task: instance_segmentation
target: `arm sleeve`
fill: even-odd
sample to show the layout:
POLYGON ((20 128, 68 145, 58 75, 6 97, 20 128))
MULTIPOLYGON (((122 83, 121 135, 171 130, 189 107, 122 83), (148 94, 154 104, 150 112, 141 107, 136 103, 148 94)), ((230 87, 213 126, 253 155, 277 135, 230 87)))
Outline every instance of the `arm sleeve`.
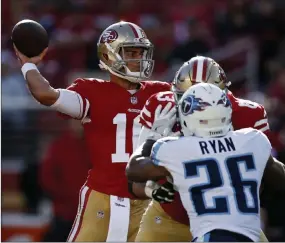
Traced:
POLYGON ((88 83, 86 80, 82 79, 76 79, 72 85, 71 85, 66 89, 59 89, 60 93, 60 95, 58 99, 51 107, 53 109, 59 112, 60 116, 82 120, 87 116, 90 108, 89 95, 88 96, 89 92, 88 93, 89 88, 88 83))
POLYGON ((60 95, 58 99, 51 107, 52 109, 76 119, 82 120, 83 119, 87 116, 90 105, 89 101, 85 98, 84 98, 78 93, 74 91, 65 89, 59 89, 60 93, 60 95))
POLYGON ((165 162, 167 159, 167 144, 165 140, 164 139, 160 139, 152 146, 151 156, 150 156, 154 164, 161 166, 164 166, 165 162))
POLYGON ((258 144, 259 150, 260 152, 257 157, 258 159, 257 163, 258 162, 259 163, 262 161, 264 161, 264 165, 258 168, 262 168, 261 171, 262 176, 268 160, 271 155, 272 149, 271 143, 270 142, 266 135, 263 132, 257 131, 258 133, 258 139, 255 140, 255 143, 258 144))

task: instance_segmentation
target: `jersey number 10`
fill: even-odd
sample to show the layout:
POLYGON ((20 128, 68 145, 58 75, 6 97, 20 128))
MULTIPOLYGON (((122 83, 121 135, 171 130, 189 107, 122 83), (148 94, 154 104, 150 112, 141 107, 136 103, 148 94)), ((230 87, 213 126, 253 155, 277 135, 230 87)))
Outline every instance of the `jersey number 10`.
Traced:
POLYGON ((198 215, 213 214, 226 214, 230 213, 230 210, 227 196, 221 196, 213 197, 214 206, 207 206, 204 194, 208 191, 223 186, 225 177, 229 178, 233 191, 233 195, 235 199, 236 207, 239 212, 245 214, 257 214, 259 210, 258 203, 258 184, 256 180, 249 180, 243 179, 239 169, 239 164, 244 164, 246 171, 255 170, 255 166, 253 156, 249 154, 226 158, 225 163, 228 173, 222 174, 218 163, 215 159, 211 158, 204 160, 193 161, 184 163, 185 173, 185 178, 190 178, 199 177, 199 168, 205 168, 208 178, 208 182, 193 186, 189 188, 190 198, 198 215))
POLYGON ((135 150, 137 145, 139 133, 140 132, 139 119, 140 115, 139 115, 132 120, 130 119, 129 118, 128 122, 132 122, 132 138, 128 138, 127 135, 127 115, 124 113, 119 113, 114 117, 113 122, 113 124, 117 125, 116 130, 116 149, 115 153, 112 154, 112 163, 115 163, 128 162, 130 155, 129 153, 126 153, 126 145, 127 139, 132 139, 133 150, 135 150))

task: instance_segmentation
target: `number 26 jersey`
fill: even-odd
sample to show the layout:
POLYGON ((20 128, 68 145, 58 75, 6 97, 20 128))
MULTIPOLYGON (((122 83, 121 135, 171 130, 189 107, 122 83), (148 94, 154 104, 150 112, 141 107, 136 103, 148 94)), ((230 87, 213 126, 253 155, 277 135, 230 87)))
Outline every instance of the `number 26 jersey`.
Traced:
POLYGON ((182 203, 187 212, 189 218, 193 237, 201 237, 206 233, 215 229, 223 229, 243 234, 255 241, 259 240, 260 234, 260 221, 259 190, 264 170, 271 152, 271 144, 265 135, 261 132, 255 129, 249 128, 229 132, 227 136, 216 138, 201 138, 192 136, 186 137, 171 138, 169 137, 158 140, 153 147, 151 155, 153 162, 168 169, 172 176, 174 183, 177 187, 181 198, 182 203))

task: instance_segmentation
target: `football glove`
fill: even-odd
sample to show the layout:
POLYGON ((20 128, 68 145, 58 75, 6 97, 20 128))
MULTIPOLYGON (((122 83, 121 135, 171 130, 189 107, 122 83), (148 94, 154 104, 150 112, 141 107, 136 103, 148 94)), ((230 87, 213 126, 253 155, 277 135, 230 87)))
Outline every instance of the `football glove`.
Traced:
POLYGON ((174 105, 172 108, 173 103, 172 102, 168 102, 166 106, 162 109, 162 105, 158 105, 158 106, 155 111, 155 115, 153 124, 152 125, 151 130, 163 136, 167 136, 166 131, 169 133, 174 125, 176 121, 176 108, 174 105))
POLYGON ((164 184, 160 185, 155 182, 151 181, 147 181, 146 185, 145 190, 146 195, 151 198, 160 203, 169 203, 173 202, 175 192, 173 184, 169 182, 165 182, 164 184))

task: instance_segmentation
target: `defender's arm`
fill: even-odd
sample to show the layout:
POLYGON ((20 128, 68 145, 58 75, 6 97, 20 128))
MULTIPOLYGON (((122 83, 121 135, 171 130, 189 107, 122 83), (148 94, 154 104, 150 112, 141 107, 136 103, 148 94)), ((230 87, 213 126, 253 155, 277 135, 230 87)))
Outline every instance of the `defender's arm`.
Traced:
POLYGON ((170 174, 164 167, 155 165, 149 157, 146 157, 144 151, 149 151, 150 147, 151 148, 155 141, 153 140, 147 140, 131 157, 129 162, 126 168, 126 175, 130 181, 139 182, 145 182, 149 180, 152 180, 156 181, 170 175, 170 174))

